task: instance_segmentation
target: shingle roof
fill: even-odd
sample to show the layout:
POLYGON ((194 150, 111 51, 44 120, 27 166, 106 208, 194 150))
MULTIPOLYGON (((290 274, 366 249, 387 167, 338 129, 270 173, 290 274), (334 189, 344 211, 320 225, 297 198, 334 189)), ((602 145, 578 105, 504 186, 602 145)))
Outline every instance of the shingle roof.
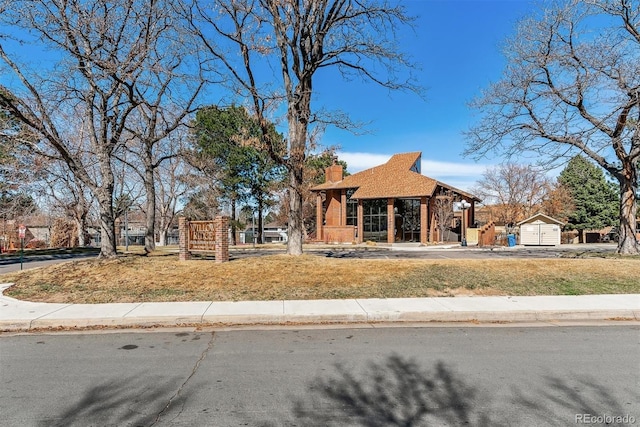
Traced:
POLYGON ((528 223, 532 223, 538 220, 542 220, 543 222, 550 223, 554 223, 558 225, 564 225, 564 223, 557 219, 551 217, 542 213, 538 213, 524 220, 517 223, 517 225, 523 225, 528 223))
POLYGON ((387 163, 348 176, 338 182, 328 182, 317 186, 311 189, 317 191, 348 188, 358 188, 351 198, 357 199, 388 198, 431 196, 439 183, 435 180, 410 170, 412 166, 421 159, 421 152, 394 154, 387 163))

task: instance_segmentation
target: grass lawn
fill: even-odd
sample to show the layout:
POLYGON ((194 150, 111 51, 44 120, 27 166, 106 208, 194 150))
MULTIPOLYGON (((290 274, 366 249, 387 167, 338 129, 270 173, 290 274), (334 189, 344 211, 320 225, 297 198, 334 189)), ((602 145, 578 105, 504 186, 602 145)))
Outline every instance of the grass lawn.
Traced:
POLYGON ((385 298, 472 295, 570 295, 624 293, 640 293, 640 260, 620 258, 499 259, 471 260, 410 260, 336 259, 306 254, 302 256, 272 255, 245 258, 220 264, 207 260, 178 261, 177 255, 165 253, 147 257, 131 254, 111 260, 82 260, 0 276, 0 282, 16 283, 4 294, 21 300, 66 303, 98 303, 166 301, 220 301, 355 298, 385 298))

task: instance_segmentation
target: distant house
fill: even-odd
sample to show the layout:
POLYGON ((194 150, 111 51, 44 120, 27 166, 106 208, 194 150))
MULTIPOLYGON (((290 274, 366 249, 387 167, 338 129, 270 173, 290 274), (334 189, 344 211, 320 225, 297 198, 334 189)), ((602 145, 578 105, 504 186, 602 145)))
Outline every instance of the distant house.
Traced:
POLYGON ((325 170, 326 182, 310 189, 317 194, 316 229, 317 240, 327 242, 357 242, 372 241, 392 243, 397 242, 419 242, 423 244, 437 240, 437 211, 436 204, 437 196, 445 192, 451 195, 453 201, 466 200, 471 205, 460 218, 467 225, 474 224, 475 203, 480 201, 477 197, 436 180, 421 174, 421 152, 394 154, 387 163, 345 177, 341 166, 335 162, 325 170))
MULTIPOLYGON (((263 233, 264 243, 286 243, 288 239, 287 226, 283 224, 276 223, 276 221, 263 225, 263 233)), ((249 225, 245 230, 240 233, 240 243, 250 244, 253 243, 254 233, 253 225, 249 225)))
POLYGON ((24 244, 26 245, 35 240, 44 245, 49 244, 50 234, 50 227, 46 218, 41 216, 30 216, 23 217, 18 220, 0 220, 0 252, 21 247, 18 229, 20 225, 24 225, 26 229, 24 237, 24 244))

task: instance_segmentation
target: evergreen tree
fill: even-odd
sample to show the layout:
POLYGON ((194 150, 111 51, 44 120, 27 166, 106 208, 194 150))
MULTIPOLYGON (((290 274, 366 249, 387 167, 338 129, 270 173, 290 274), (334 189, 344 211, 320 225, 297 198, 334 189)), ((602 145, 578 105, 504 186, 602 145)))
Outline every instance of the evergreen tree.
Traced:
MULTIPOLYGON (((229 201, 231 208, 231 221, 233 241, 235 245, 236 213, 236 203, 254 203, 258 213, 258 242, 262 242, 261 234, 264 210, 272 201, 272 194, 276 185, 284 179, 284 169, 273 161, 267 152, 262 149, 264 137, 259 123, 243 107, 233 106, 225 108, 212 106, 201 109, 196 115, 193 138, 194 150, 200 164, 206 165, 205 169, 211 171, 217 182, 218 189, 223 198, 229 201)), ((270 128, 270 141, 283 141, 282 135, 277 132, 273 124, 270 128)))
POLYGON ((574 204, 575 210, 569 215, 567 229, 579 231, 581 242, 583 237, 582 232, 589 229, 597 229, 616 224, 619 217, 619 197, 615 184, 607 181, 603 171, 583 156, 578 155, 570 160, 557 181, 568 189, 574 204))

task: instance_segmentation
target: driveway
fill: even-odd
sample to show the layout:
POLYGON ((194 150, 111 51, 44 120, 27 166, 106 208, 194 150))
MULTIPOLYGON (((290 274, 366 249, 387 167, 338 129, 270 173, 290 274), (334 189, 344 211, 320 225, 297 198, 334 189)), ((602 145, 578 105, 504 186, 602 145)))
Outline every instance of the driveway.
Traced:
MULTIPOLYGON (((329 247, 325 246, 317 248, 309 247, 305 249, 305 253, 330 258, 373 259, 484 259, 507 258, 557 258, 571 254, 598 253, 614 253, 617 247, 615 244, 571 244, 556 246, 527 246, 480 248, 474 246, 462 247, 457 245, 435 246, 405 246, 401 245, 387 246, 343 246, 329 247)), ((254 256, 262 256, 272 254, 285 254, 284 246, 282 249, 274 249, 266 251, 260 250, 231 250, 231 259, 237 259, 254 256)))
MULTIPOLYGON (((27 269, 41 267, 66 261, 91 258, 95 258, 99 253, 99 248, 94 251, 89 250, 79 253, 61 250, 59 252, 47 254, 28 254, 28 256, 24 256, 22 262, 22 269, 27 269)), ((3 274, 21 270, 21 263, 20 254, 16 255, 4 256, 0 258, 0 275, 3 274)))

